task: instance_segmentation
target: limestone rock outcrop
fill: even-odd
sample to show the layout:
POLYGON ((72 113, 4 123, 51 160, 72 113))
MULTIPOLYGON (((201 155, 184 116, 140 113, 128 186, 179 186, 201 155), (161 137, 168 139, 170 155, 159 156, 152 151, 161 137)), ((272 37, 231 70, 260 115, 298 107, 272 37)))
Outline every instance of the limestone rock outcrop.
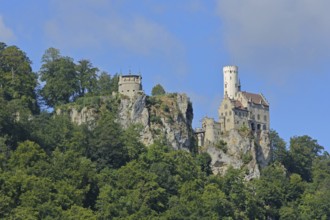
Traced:
POLYGON ((236 169, 246 168, 246 176, 245 178, 249 180, 260 176, 260 169, 264 167, 269 163, 270 159, 270 142, 268 133, 266 131, 262 131, 258 134, 253 135, 248 131, 242 132, 238 130, 231 130, 221 136, 221 141, 217 142, 219 143, 209 144, 204 147, 204 151, 210 154, 212 160, 211 164, 212 170, 214 174, 224 174, 230 166, 236 169))
MULTIPOLYGON (((98 111, 94 108, 90 108, 84 107, 80 110, 79 110, 75 108, 70 108, 69 112, 68 110, 69 118, 70 116, 72 122, 78 125, 84 124, 93 125, 94 125, 99 116, 98 111)), ((57 109, 56 112, 57 115, 64 113, 62 109, 57 109)))
POLYGON ((184 94, 179 94, 175 93, 158 96, 148 96, 142 93, 138 93, 131 97, 119 94, 115 94, 111 97, 98 97, 92 104, 88 103, 84 103, 83 107, 76 105, 63 106, 56 110, 56 114, 68 114, 72 122, 73 122, 79 125, 86 124, 92 129, 96 125, 97 121, 100 116, 100 112, 107 108, 106 106, 113 105, 118 103, 117 110, 117 121, 121 124, 123 128, 126 128, 133 124, 137 124, 142 126, 141 138, 141 142, 147 146, 153 143, 157 140, 162 140, 166 141, 168 145, 176 149, 192 150, 193 144, 193 133, 192 124, 193 114, 192 105, 188 97, 184 94))
POLYGON ((159 96, 147 96, 144 94, 139 94, 131 98, 122 99, 118 111, 118 119, 121 125, 125 128, 132 124, 138 124, 142 125, 143 129, 141 133, 141 141, 148 146, 158 139, 162 139, 167 141, 167 143, 175 149, 181 149, 190 150, 192 143, 193 131, 191 126, 193 114, 191 104, 188 97, 184 94, 171 94, 159 96))

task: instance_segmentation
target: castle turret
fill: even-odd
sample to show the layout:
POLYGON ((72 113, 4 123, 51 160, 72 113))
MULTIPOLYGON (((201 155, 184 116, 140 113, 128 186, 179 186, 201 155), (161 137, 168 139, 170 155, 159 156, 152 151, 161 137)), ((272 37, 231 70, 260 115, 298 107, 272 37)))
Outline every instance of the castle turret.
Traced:
POLYGON ((233 99, 240 90, 240 82, 238 78, 238 67, 236 66, 225 66, 224 68, 223 66, 224 84, 224 96, 228 96, 229 98, 233 99))
POLYGON ((124 95, 126 95, 130 97, 132 97, 140 91, 142 91, 142 77, 139 75, 120 75, 119 77, 118 88, 118 92, 124 95))

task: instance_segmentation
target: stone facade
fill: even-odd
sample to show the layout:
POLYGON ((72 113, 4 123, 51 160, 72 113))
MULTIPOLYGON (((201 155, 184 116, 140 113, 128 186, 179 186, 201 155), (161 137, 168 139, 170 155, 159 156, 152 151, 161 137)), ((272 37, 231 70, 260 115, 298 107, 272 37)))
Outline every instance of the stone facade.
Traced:
POLYGON ((204 146, 205 144, 207 145, 211 143, 215 143, 216 141, 220 139, 221 126, 219 122, 214 121, 214 119, 205 117, 203 120, 202 125, 202 131, 204 131, 203 144, 204 146))
POLYGON ((142 92, 142 77, 139 75, 121 75, 120 77, 119 75, 118 91, 119 93, 127 96, 132 97, 138 93, 138 92, 142 92))
POLYGON ((239 129, 243 127, 247 127, 254 132, 258 132, 262 130, 269 130, 269 105, 268 103, 262 94, 255 94, 246 92, 238 91, 233 99, 232 99, 225 95, 225 96, 218 110, 220 126, 222 131, 228 131, 234 129, 239 129))

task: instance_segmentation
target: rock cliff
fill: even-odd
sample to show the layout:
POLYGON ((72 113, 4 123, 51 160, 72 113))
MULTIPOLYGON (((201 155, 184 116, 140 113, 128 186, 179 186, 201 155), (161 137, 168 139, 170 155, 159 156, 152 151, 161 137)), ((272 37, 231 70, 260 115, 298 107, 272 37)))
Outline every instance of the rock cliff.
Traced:
POLYGON ((175 149, 194 150, 192 123, 193 115, 192 105, 188 97, 184 94, 176 94, 176 93, 157 96, 148 96, 142 93, 139 93, 132 97, 118 94, 111 97, 94 97, 95 101, 91 102, 87 97, 82 105, 76 104, 77 105, 63 106, 55 111, 57 114, 61 114, 65 113, 69 115, 71 121, 79 125, 86 124, 92 129, 100 115, 102 108, 105 109, 115 105, 118 122, 125 128, 133 124, 137 124, 141 125, 143 129, 141 133, 141 142, 147 146, 153 143, 157 140, 166 141, 168 145, 173 147, 175 149))
POLYGON ((260 175, 260 169, 264 167, 269 163, 270 159, 270 143, 269 136, 267 131, 262 131, 258 134, 252 135, 249 130, 244 131, 232 130, 222 135, 221 136, 221 140, 219 142, 205 146, 203 150, 210 154, 212 160, 211 164, 213 173, 216 174, 224 174, 229 167, 231 166, 236 169, 245 168, 246 172, 246 179, 258 178, 260 175))
POLYGON ((193 133, 192 126, 193 112, 191 104, 188 97, 184 94, 170 94, 159 96, 146 96, 144 93, 130 98, 122 98, 118 111, 118 119, 121 125, 125 128, 132 124, 140 124, 144 127, 141 133, 141 141, 148 146, 158 139, 162 139, 167 141, 167 143, 175 149, 181 149, 192 150, 193 142, 193 133))

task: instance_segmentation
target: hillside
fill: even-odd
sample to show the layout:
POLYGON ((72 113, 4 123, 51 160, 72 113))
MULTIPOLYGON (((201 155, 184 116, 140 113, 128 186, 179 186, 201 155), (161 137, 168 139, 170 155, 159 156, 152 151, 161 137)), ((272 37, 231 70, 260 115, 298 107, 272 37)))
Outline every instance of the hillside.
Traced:
MULTIPOLYGON (((0 218, 5 219, 330 219, 330 157, 316 141, 307 135, 292 137, 288 146, 274 130, 269 133, 272 153, 267 166, 259 167, 260 177, 249 180, 245 178, 249 173, 245 166, 228 166, 224 175, 214 175, 214 155, 197 148, 192 133, 191 123, 193 116, 193 106, 185 94, 168 94, 149 96, 141 94, 131 98, 118 94, 118 76, 98 72, 89 61, 76 63, 71 59, 61 56, 55 48, 46 50, 40 72, 36 74, 32 72, 31 63, 26 54, 17 47, 1 44, 0 55, 0 218), (43 80, 44 85, 39 88, 37 79, 43 80)), ((217 146, 217 151, 233 153, 234 144, 227 139, 217 146)), ((240 155, 237 163, 251 163, 251 157, 240 155)))

